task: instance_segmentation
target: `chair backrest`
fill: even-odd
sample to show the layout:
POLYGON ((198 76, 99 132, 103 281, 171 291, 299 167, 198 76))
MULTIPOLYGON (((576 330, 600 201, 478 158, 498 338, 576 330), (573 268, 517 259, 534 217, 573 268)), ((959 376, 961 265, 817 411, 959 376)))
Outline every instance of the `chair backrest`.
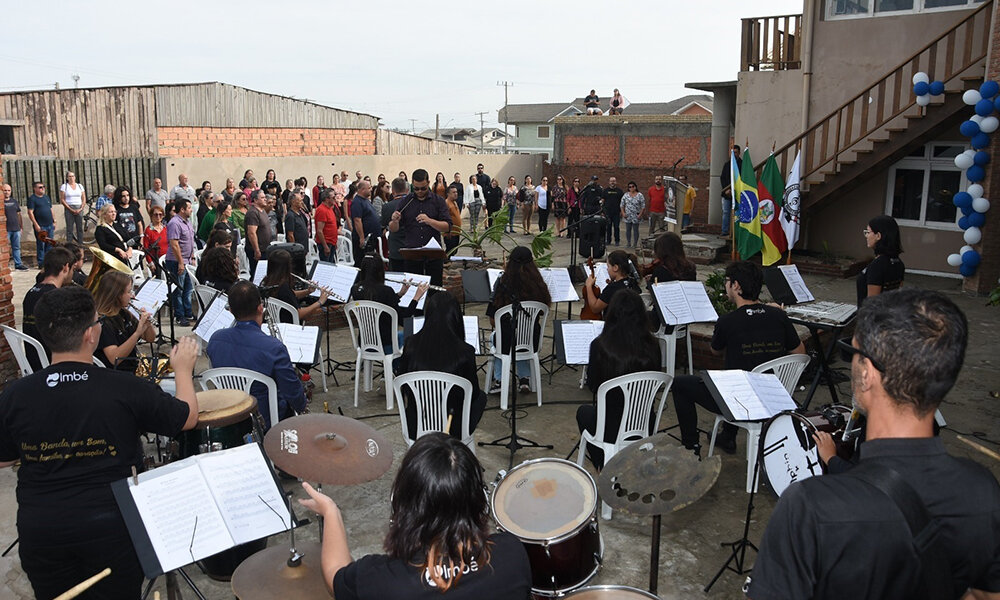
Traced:
POLYGON ((106 365, 101 360, 96 357, 92 357, 92 361, 94 365, 102 368, 106 368, 106 365))
POLYGON ((308 244, 306 260, 307 265, 310 265, 319 260, 319 254, 318 245, 315 239, 311 238, 308 240, 308 244))
POLYGON ((195 290, 199 304, 204 312, 213 298, 219 291, 214 288, 207 285, 200 284, 195 287, 195 290))
POLYGON ((40 361, 40 368, 43 369, 50 365, 44 348, 40 342, 31 336, 8 326, 0 325, 4 335, 14 355, 19 367, 22 377, 32 374, 33 370, 31 365, 28 360, 25 349, 25 345, 29 345, 33 347, 40 361))
MULTIPOLYGON (((514 333, 515 351, 518 355, 536 353, 534 342, 536 323, 544 333, 549 311, 549 307, 543 303, 532 301, 521 302, 522 314, 517 317, 517 329, 514 333)), ((497 310, 494 316, 495 328, 495 354, 499 354, 507 343, 503 337, 503 329, 501 325, 505 317, 510 319, 514 305, 508 305, 497 310)), ((522 355, 516 358, 524 358, 522 355)))
POLYGON ((620 387, 624 396, 623 412, 615 444, 631 439, 640 439, 650 435, 650 419, 657 393, 663 388, 653 430, 657 430, 667 394, 673 379, 670 375, 657 371, 645 371, 620 376, 602 383, 597 390, 598 415, 595 439, 605 439, 607 404, 606 398, 609 391, 620 387))
POLYGON ((278 400, 277 385, 273 379, 256 371, 233 367, 209 368, 200 374, 199 380, 202 390, 219 389, 241 390, 249 394, 254 383, 262 384, 267 388, 269 419, 272 427, 278 422, 278 400))
POLYGON ((337 240, 336 259, 337 263, 346 263, 352 265, 354 264, 353 247, 352 237, 339 235, 337 240))
POLYGON ((251 278, 249 267, 249 261, 245 249, 245 241, 241 240, 237 246, 237 255, 239 270, 239 279, 250 280, 251 278))
POLYGON ((759 365, 751 371, 755 373, 765 373, 771 370, 777 376, 790 395, 794 392, 796 386, 801 375, 812 358, 806 354, 792 354, 767 361, 759 365))
POLYGON ((436 371, 418 371, 395 377, 392 384, 401 417, 403 437, 410 445, 414 442, 408 438, 409 431, 403 394, 407 387, 412 394, 415 403, 416 427, 416 439, 431 432, 443 432, 447 426, 448 414, 447 400, 452 389, 457 386, 463 390, 464 396, 461 423, 452 422, 452 429, 460 427, 461 437, 464 441, 471 437, 469 430, 469 418, 471 410, 472 386, 471 382, 464 378, 453 374, 436 371))
POLYGON ((380 357, 384 355, 384 345, 392 344, 394 356, 399 354, 399 347, 398 336, 391 335, 392 340, 381 340, 379 325, 382 315, 388 315, 391 321, 390 332, 397 332, 398 322, 396 311, 380 303, 372 301, 350 301, 346 306, 347 320, 350 328, 352 341, 356 350, 360 351, 364 354, 378 355, 380 357))
POLYGON ((280 323, 282 314, 287 313, 291 318, 291 323, 299 325, 299 317, 298 310, 288 303, 276 298, 270 297, 265 299, 265 308, 268 318, 274 323, 280 323))

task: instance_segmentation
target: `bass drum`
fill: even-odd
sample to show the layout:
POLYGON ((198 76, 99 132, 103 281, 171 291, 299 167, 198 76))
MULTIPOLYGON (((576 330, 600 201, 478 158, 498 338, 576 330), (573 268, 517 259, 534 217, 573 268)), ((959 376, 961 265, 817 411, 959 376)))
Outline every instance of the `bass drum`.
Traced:
POLYGON ((605 586, 589 586, 570 593, 564 596, 565 599, 580 600, 658 600, 658 596, 652 594, 646 591, 626 586, 618 586, 609 585, 605 586))
POLYGON ((561 459, 546 458, 527 461, 515 467, 498 483, 491 497, 491 511, 499 527, 520 539, 524 545, 531 565, 533 593, 540 596, 556 597, 578 588, 595 576, 603 559, 603 545, 596 516, 597 490, 593 478, 583 469, 574 463, 561 459))
POLYGON ((761 450, 764 469, 768 482, 779 497, 792 483, 823 474, 825 469, 821 462, 812 436, 815 431, 823 431, 831 434, 837 447, 837 455, 849 460, 854 452, 853 442, 844 440, 844 432, 853 427, 852 409, 841 405, 830 405, 818 411, 785 411, 773 417, 764 427, 761 436, 761 450))

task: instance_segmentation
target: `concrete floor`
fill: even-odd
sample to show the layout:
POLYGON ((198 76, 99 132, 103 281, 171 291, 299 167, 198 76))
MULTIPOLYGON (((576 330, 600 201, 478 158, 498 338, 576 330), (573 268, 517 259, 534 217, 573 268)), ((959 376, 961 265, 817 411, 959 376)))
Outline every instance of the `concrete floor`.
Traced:
MULTIPOLYGON (((745 451, 742 432, 736 455, 722 455, 722 472, 716 484, 703 498, 683 510, 664 517, 658 585, 662 599, 704 598, 703 589, 729 555, 719 544, 741 537, 748 496, 745 490, 745 451)), ((996 355, 1000 321, 997 309, 984 306, 984 299, 961 294, 959 280, 908 275, 906 285, 938 289, 951 296, 969 317, 971 337, 966 362, 957 385, 942 409, 950 428, 942 434, 951 452, 983 463, 1000 476, 1000 464, 956 439, 955 432, 981 431, 991 440, 1000 440, 1000 410, 994 394, 1000 387, 996 355)), ((325 400, 333 413, 340 409, 349 417, 362 418, 394 443, 394 466, 381 479, 359 486, 326 488, 345 514, 353 556, 379 552, 388 521, 389 487, 405 448, 397 414, 386 415, 382 388, 360 395, 359 408, 354 407, 351 373, 339 372, 340 387, 331 384, 329 393, 318 392, 311 403, 312 412, 322 411, 325 400)), ((578 405, 592 401, 589 393, 579 389, 579 373, 564 368, 543 385, 543 407, 535 406, 533 394, 521 396, 518 424, 521 435, 556 447, 552 450, 519 450, 514 463, 545 457, 566 457, 579 438, 574 417, 578 405)), ((611 521, 599 521, 605 545, 604 566, 589 584, 649 586, 650 520, 615 512, 611 521)), ((16 538, 15 472, 9 469, 0 472, 0 543, 5 547, 16 538)), ((0 560, 0 598, 32 598, 31 590, 15 552, 0 560)), ((806 275, 805 279, 817 299, 854 302, 854 282, 806 275)), ((509 433, 508 422, 498 410, 498 397, 493 395, 474 437, 485 442, 509 433)), ((756 498, 750 529, 751 541, 758 542, 777 499, 765 483, 756 498)), ((195 566, 186 569, 209 600, 233 598, 230 585, 209 580, 195 566)), ((508 465, 506 449, 480 448, 476 451, 490 481, 508 465)), ((746 577, 726 572, 707 596, 714 598, 742 598, 741 587, 746 577)), ((340 360, 351 360, 353 356, 346 329, 333 332, 331 356, 340 360)), ((20 300, 38 271, 14 272, 17 319, 20 324, 20 300)), ((557 239, 555 265, 568 265, 569 242, 557 239)), ((315 521, 299 531, 299 538, 317 539, 318 531, 315 521)), ((820 387, 811 405, 815 408, 830 401, 829 391, 820 387)), ((677 423, 669 405, 663 412, 661 428, 677 423)), ((469 305, 467 314, 483 315, 485 305, 469 305)), ((295 498, 304 495, 297 484, 285 484, 295 498)), ((286 536, 273 536, 268 545, 286 545, 286 536)), ((701 412, 701 428, 711 429, 712 419, 701 412)), ((699 266, 702 279, 713 269, 699 266)), ((185 599, 195 597, 187 588, 181 588, 185 599)), ((557 307, 562 319, 566 312, 565 303, 557 307)), ((842 394, 850 390, 846 382, 838 387, 842 394)), ((162 577, 153 589, 165 590, 162 577)), ((489 326, 484 316, 480 326, 489 326)), ((746 564, 753 564, 752 552, 746 564)), ((596 476, 588 461, 587 469, 596 476)))

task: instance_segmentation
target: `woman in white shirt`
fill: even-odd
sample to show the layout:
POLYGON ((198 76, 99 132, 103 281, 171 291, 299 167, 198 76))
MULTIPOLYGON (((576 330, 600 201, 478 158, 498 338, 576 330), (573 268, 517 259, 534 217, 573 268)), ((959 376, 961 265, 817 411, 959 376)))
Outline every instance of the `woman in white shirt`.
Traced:
POLYGON ((536 203, 538 215, 538 219, 539 233, 544 232, 548 227, 548 217, 549 213, 548 196, 548 190, 549 186, 547 177, 543 177, 540 184, 535 189, 537 199, 536 203))
POLYGON ((83 241, 83 205, 86 197, 84 187, 76 181, 76 175, 72 172, 66 172, 66 182, 60 188, 60 201, 65 209, 66 231, 67 241, 72 241, 82 245, 83 241))
POLYGON ((476 174, 469 177, 469 185, 465 186, 464 191, 464 205, 468 207, 472 233, 476 231, 480 213, 484 200, 484 192, 481 186, 476 183, 476 174))

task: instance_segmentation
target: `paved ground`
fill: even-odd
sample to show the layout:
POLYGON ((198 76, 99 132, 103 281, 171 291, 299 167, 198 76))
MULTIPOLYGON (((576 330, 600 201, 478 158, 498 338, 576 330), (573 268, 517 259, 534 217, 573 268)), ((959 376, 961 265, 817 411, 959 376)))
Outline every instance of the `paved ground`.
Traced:
MULTIPOLYGON (((720 544, 740 537, 748 498, 744 490, 745 450, 741 447, 735 455, 723 455, 720 479, 706 495, 691 506, 664 518, 658 590, 662 598, 680 599, 704 597, 702 590, 728 556, 720 544)), ((984 307, 984 299, 962 295, 958 280, 909 275, 905 284, 940 289, 951 297, 965 310, 970 322, 971 336, 969 350, 959 382, 942 409, 951 427, 942 434, 951 452, 983 463, 1000 476, 1000 464, 957 440, 955 433, 980 431, 991 440, 1000 440, 1000 408, 990 393, 1000 389, 996 353, 1000 321, 997 309, 984 307)), ((348 416, 361 417, 392 440, 396 458, 392 470, 377 481, 357 486, 325 489, 343 508, 354 557, 379 551, 388 521, 388 488, 405 446, 401 436, 398 415, 386 415, 382 389, 360 394, 359 407, 355 409, 350 374, 339 373, 340 387, 332 386, 327 394, 316 394, 311 410, 321 411, 325 399, 333 412, 340 409, 348 416)), ((528 396, 518 420, 521 435, 556 446, 553 451, 520 450, 514 463, 544 457, 567 457, 578 439, 574 415, 578 404, 589 402, 591 396, 578 388, 579 374, 564 368, 543 386, 544 405, 538 408, 528 396)), ((645 588, 648 584, 650 540, 650 519, 632 517, 616 511, 612 520, 599 522, 605 545, 604 566, 591 584, 622 584, 645 588)), ((0 543, 4 547, 16 538, 15 473, 10 469, 0 472, 0 543)), ((0 580, 3 584, 2 598, 31 598, 31 592, 15 552, 0 560, 0 580)), ((854 282, 808 276, 804 277, 817 298, 853 302, 854 282)), ((499 412, 497 396, 492 396, 475 437, 479 440, 490 440, 508 433, 508 422, 499 412)), ((750 538, 758 543, 777 498, 763 485, 751 521, 750 538)), ((229 585, 212 581, 190 566, 187 570, 209 599, 233 598, 229 585)), ((477 453, 490 479, 507 466, 507 451, 493 448, 480 448, 477 453)), ((707 596, 714 598, 739 598, 744 577, 727 572, 707 596)), ((333 356, 344 361, 353 356, 345 329, 333 332, 333 356)), ((13 274, 17 308, 37 271, 13 274)), ((556 265, 568 264, 568 241, 558 239, 556 265)), ((317 528, 314 523, 299 531, 302 538, 317 539, 317 528)), ((665 409, 660 427, 676 423, 672 408, 665 409)), ((818 406, 829 401, 829 392, 821 388, 812 404, 818 406)), ((483 315, 483 305, 469 305, 468 313, 483 315)), ((285 485, 297 498, 303 494, 297 484, 285 485)), ((285 545, 286 537, 274 536, 269 545, 285 545)), ((708 430, 713 422, 703 415, 700 426, 708 430)), ((699 274, 703 279, 712 269, 699 266, 699 274)), ((848 386, 841 383, 840 392, 848 392, 848 386)), ((185 599, 194 595, 184 589, 185 599)), ((155 588, 163 590, 162 579, 155 588)), ((557 309, 565 314, 565 304, 557 309)))

